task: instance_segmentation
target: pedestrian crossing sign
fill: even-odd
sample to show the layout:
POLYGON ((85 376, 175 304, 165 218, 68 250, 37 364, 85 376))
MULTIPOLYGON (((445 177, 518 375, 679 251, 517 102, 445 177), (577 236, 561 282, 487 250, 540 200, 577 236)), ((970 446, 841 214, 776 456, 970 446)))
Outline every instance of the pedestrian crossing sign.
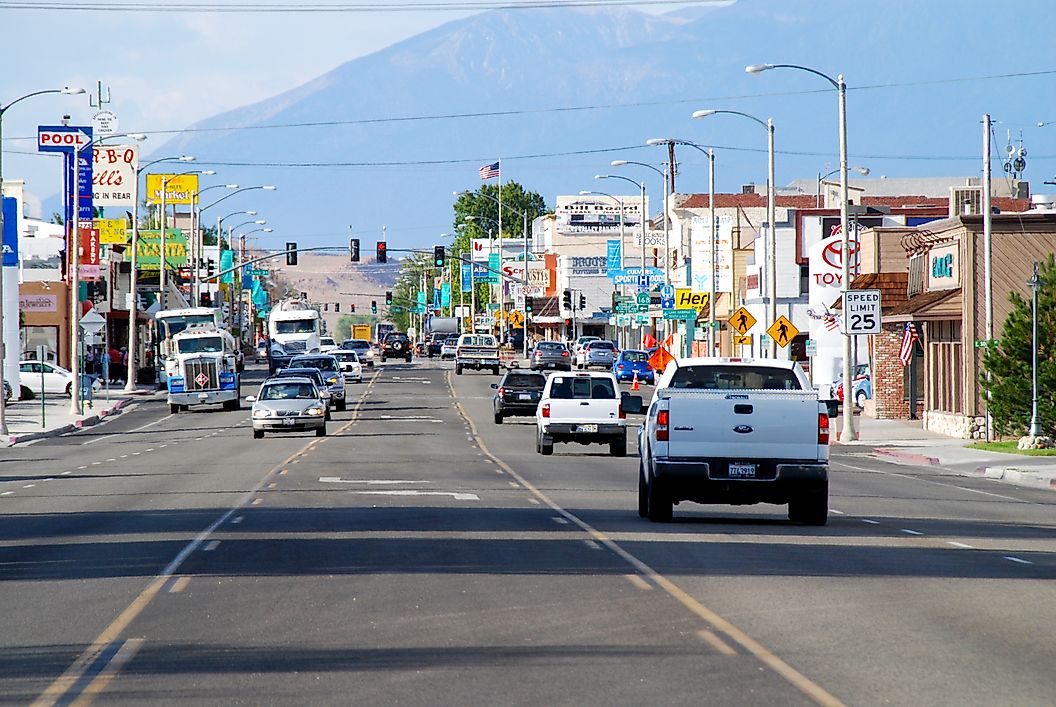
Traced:
POLYGON ((729 317, 729 325, 743 336, 752 328, 757 321, 753 315, 745 308, 741 306, 734 314, 729 317))
POLYGON ((772 339, 782 348, 787 347, 800 331, 785 316, 780 315, 766 331, 772 339))

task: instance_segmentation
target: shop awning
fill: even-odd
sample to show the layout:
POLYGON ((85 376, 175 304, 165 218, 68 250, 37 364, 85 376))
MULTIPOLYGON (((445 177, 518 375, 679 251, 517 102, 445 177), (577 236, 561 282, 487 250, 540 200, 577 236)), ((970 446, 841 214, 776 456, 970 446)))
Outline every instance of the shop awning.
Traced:
POLYGON ((911 298, 903 304, 896 307, 889 311, 885 310, 882 318, 884 323, 896 323, 926 321, 953 320, 960 320, 963 316, 963 301, 961 288, 948 290, 941 290, 922 293, 911 298))
MULTIPOLYGON (((860 275, 853 280, 849 289, 854 290, 880 290, 882 311, 885 315, 894 308, 904 305, 908 300, 908 272, 897 272, 895 273, 870 273, 860 275)), ((842 295, 832 304, 831 309, 836 310, 842 309, 842 295)))

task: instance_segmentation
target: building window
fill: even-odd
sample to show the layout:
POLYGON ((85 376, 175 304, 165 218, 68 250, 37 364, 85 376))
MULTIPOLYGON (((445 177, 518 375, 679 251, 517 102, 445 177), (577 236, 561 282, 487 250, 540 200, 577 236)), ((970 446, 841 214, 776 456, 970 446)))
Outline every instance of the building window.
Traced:
POLYGON ((928 375, 929 390, 927 404, 929 410, 961 414, 964 409, 964 359, 961 322, 957 320, 947 320, 927 323, 928 375))

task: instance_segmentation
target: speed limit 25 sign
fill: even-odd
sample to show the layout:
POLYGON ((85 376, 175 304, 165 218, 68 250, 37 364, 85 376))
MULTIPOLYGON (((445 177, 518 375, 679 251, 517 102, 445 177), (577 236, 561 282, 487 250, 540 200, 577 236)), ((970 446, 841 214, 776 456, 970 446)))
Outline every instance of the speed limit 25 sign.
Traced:
POLYGON ((854 335, 866 335, 879 334, 881 330, 881 292, 877 289, 869 290, 851 290, 844 293, 843 303, 844 317, 844 333, 854 335))

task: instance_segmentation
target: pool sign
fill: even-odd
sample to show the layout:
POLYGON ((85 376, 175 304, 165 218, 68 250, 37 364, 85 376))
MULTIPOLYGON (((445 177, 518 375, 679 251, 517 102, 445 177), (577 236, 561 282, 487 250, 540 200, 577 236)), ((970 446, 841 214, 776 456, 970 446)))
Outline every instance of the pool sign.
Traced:
POLYGON ((82 149, 92 141, 92 129, 87 127, 71 126, 63 126, 38 126, 38 151, 45 152, 71 152, 82 149))

